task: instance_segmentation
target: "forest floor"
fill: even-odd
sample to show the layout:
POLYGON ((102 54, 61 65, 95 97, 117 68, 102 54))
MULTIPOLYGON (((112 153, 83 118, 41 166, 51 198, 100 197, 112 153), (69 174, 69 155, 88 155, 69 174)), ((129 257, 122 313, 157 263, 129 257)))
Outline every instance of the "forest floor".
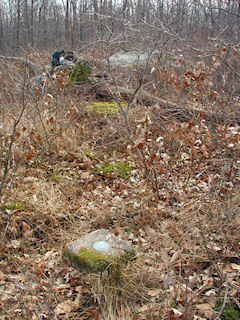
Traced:
MULTIPOLYGON (((240 230, 239 153, 240 130, 238 125, 213 124, 204 120, 200 114, 185 122, 163 116, 159 106, 146 106, 137 102, 128 114, 131 135, 127 130, 124 118, 117 105, 88 97, 88 85, 76 86, 64 92, 65 74, 54 74, 54 87, 36 97, 25 95, 22 104, 16 104, 8 95, 1 117, 4 124, 1 128, 1 162, 4 168, 14 120, 22 109, 23 114, 14 134, 12 154, 8 161, 9 175, 1 202, 0 281, 0 319, 89 319, 142 319, 240 319, 240 277, 239 234, 240 230), (136 257, 125 265, 118 276, 107 272, 100 274, 89 274, 75 270, 62 256, 64 248, 68 242, 100 228, 107 229, 133 245, 136 251, 136 257)), ((2 73, 2 86, 9 86, 2 73)))

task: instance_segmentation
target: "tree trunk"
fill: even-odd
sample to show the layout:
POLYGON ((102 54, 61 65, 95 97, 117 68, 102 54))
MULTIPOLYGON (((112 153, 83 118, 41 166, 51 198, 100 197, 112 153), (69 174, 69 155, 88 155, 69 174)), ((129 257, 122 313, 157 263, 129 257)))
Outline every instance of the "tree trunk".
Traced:
POLYGON ((71 1, 72 5, 72 20, 71 37, 71 45, 72 49, 74 49, 76 45, 77 35, 76 36, 77 24, 77 7, 76 0, 73 0, 71 1))
POLYGON ((30 27, 30 41, 32 48, 34 45, 34 0, 31 0, 31 12, 30 27))
POLYGON ((69 35, 69 0, 66 0, 65 18, 65 41, 66 45, 68 43, 69 35))
POLYGON ((15 47, 16 45, 16 50, 18 53, 20 46, 20 29, 21 13, 21 5, 20 0, 17 0, 17 15, 16 32, 16 42, 15 47))
POLYGON ((4 36, 3 29, 3 22, 4 18, 3 17, 3 13, 0 7, 0 52, 4 52, 4 38, 3 34, 4 36))

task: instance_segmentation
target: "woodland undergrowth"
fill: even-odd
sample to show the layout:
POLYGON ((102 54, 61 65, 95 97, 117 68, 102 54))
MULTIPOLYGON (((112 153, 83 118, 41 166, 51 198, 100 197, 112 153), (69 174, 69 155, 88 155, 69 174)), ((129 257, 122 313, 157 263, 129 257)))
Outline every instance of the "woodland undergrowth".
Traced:
MULTIPOLYGON (((95 112, 91 105, 100 99, 90 84, 67 86, 69 72, 55 72, 52 77, 47 79, 43 92, 38 87, 33 94, 29 86, 31 76, 25 67, 18 64, 8 64, 1 68, 1 101, 0 154, 1 170, 0 269, 0 309, 1 319, 217 319, 240 319, 240 264, 239 249, 240 203, 239 180, 240 129, 235 117, 239 110, 239 99, 229 84, 234 76, 216 55, 224 56, 225 52, 223 47, 210 60, 201 56, 191 65, 181 52, 176 51, 178 58, 175 64, 162 66, 158 61, 144 78, 143 87, 150 92, 180 104, 182 100, 191 109, 191 119, 184 122, 173 109, 170 114, 160 104, 147 105, 142 101, 136 101, 127 116, 131 130, 129 134, 120 111, 108 115, 95 112), (112 274, 86 274, 75 270, 61 256, 66 243, 99 228, 105 228, 131 243, 136 250, 136 257, 124 267, 117 281, 112 274), (116 163, 120 161, 126 163, 132 169, 124 179, 116 171, 105 173, 95 169, 106 163, 116 163), (207 111, 212 116, 208 119, 204 118, 207 111)), ((139 74, 135 71, 129 79, 128 85, 136 85, 139 74)), ((116 73, 115 81, 124 82, 124 71, 116 73)), ((232 51, 231 64, 240 52, 232 51)))

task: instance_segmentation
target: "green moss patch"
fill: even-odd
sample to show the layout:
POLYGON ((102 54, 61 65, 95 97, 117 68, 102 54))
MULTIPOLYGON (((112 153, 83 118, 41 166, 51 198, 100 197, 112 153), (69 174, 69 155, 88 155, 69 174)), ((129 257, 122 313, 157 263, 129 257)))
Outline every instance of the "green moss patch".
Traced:
POLYGON ((8 203, 4 206, 1 208, 3 212, 7 212, 5 211, 10 210, 22 211, 24 209, 25 205, 24 203, 20 202, 10 202, 8 203))
POLYGON ((51 168, 50 167, 49 171, 47 171, 48 176, 53 180, 57 182, 60 182, 62 179, 62 177, 60 176, 62 172, 62 170, 55 170, 51 168))
POLYGON ((93 155, 93 154, 89 152, 85 152, 85 155, 91 160, 97 160, 97 157, 93 155))
POLYGON ((101 272, 105 270, 111 265, 111 266, 116 264, 117 260, 118 259, 110 256, 105 256, 104 254, 91 250, 84 248, 82 248, 79 252, 78 254, 71 254, 73 255, 68 254, 67 257, 71 263, 72 262, 77 268, 82 269, 84 269, 88 271, 95 272, 101 272))
MULTIPOLYGON (((240 319, 240 311, 236 304, 231 301, 225 305, 222 315, 221 314, 220 319, 227 320, 231 320, 240 319)), ((223 304, 223 300, 219 301, 218 301, 215 307, 215 311, 220 312, 220 311, 222 308, 223 304)))
MULTIPOLYGON (((115 102, 94 102, 89 106, 87 107, 88 111, 90 111, 101 114, 108 115, 114 114, 118 112, 119 111, 119 107, 117 103, 115 102)), ((125 110, 127 107, 127 103, 123 102, 125 103, 121 103, 121 105, 125 110)))
POLYGON ((122 178, 123 179, 127 178, 133 169, 125 162, 120 161, 116 163, 104 163, 99 166, 95 167, 94 170, 97 174, 104 176, 105 175, 110 175, 116 173, 117 173, 118 177, 122 178))
POLYGON ((85 83, 89 81, 89 76, 91 72, 91 62, 87 60, 81 60, 83 61, 78 61, 75 65, 69 79, 69 82, 67 83, 71 84, 72 82, 79 83, 85 83))

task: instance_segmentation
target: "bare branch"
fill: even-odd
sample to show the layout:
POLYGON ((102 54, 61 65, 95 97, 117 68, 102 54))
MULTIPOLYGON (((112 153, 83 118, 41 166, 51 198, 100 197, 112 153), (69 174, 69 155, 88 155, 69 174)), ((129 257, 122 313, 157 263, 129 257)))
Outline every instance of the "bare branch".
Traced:
POLYGON ((37 65, 33 63, 29 60, 21 57, 16 57, 6 56, 0 55, 0 59, 13 61, 17 61, 23 63, 27 66, 29 67, 30 72, 35 73, 33 74, 38 74, 39 72, 40 67, 37 65))

